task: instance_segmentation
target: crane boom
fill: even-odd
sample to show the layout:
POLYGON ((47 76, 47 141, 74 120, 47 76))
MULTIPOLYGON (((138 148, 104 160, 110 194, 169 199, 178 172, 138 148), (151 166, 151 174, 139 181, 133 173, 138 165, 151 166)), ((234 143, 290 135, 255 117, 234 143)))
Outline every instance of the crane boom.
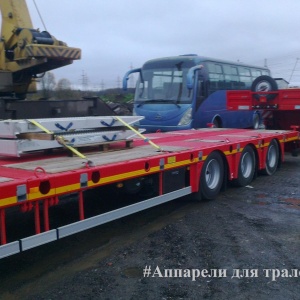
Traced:
POLYGON ((33 27, 27 5, 25 0, 0 0, 0 8, 2 16, 1 38, 0 45, 0 96, 5 96, 13 94, 20 98, 24 98, 28 90, 29 86, 39 74, 67 65, 71 64, 73 60, 77 60, 81 58, 81 50, 78 48, 68 47, 66 43, 58 40, 47 31, 41 32, 33 27))

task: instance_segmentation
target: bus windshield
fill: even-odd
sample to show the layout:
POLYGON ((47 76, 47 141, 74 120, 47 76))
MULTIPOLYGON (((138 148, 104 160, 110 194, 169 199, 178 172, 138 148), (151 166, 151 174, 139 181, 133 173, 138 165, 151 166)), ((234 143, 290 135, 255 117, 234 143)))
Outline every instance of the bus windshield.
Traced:
POLYGON ((191 92, 187 89, 186 84, 186 75, 188 71, 189 67, 185 68, 182 68, 182 63, 178 63, 174 65, 169 67, 151 68, 144 69, 140 75, 137 83, 135 97, 135 101, 137 104, 154 103, 167 103, 165 104, 173 103, 177 104, 184 103, 191 103, 192 99, 191 92))

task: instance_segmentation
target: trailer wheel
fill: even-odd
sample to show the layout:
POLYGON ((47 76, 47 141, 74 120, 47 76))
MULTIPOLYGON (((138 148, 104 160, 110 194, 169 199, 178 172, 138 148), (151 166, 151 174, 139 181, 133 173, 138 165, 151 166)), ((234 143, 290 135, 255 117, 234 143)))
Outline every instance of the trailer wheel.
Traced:
POLYGON ((217 152, 213 152, 206 159, 201 171, 200 180, 201 198, 203 199, 210 200, 215 199, 219 192, 222 186, 224 175, 224 166, 222 158, 217 152))
POLYGON ((251 146, 247 145, 244 149, 241 155, 241 157, 239 162, 238 173, 238 177, 235 181, 234 183, 238 186, 242 187, 247 185, 251 183, 252 182, 255 171, 255 166, 256 162, 255 155, 254 151, 251 146))
POLYGON ((279 147, 277 141, 273 139, 270 143, 268 147, 266 158, 266 166, 262 173, 266 175, 273 175, 276 171, 278 166, 279 158, 279 147))
MULTIPOLYGON (((271 77, 266 75, 262 75, 262 76, 257 77, 253 82, 251 86, 251 91, 256 92, 260 92, 260 91, 264 92, 271 91, 276 91, 278 90, 278 86, 275 80, 271 77)), ((266 96, 267 100, 271 100, 275 98, 276 96, 276 94, 271 94, 266 96)), ((255 99, 259 100, 259 98, 263 95, 257 94, 254 95, 255 99)))

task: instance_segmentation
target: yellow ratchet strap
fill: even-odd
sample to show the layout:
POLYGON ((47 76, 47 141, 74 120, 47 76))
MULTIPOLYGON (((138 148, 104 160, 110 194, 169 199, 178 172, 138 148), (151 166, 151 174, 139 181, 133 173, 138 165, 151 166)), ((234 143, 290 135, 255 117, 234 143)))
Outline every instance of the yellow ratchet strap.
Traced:
POLYGON ((147 142, 159 151, 163 151, 163 149, 162 149, 157 145, 143 135, 129 124, 127 123, 119 117, 117 116, 115 116, 113 117, 122 123, 131 130, 139 136, 146 142, 147 142))
POLYGON ((66 144, 62 136, 57 135, 56 134, 50 131, 39 123, 37 121, 30 119, 31 120, 26 120, 28 121, 36 126, 45 132, 49 134, 54 134, 55 137, 57 141, 65 147, 67 148, 79 157, 83 159, 87 159, 87 157, 74 148, 66 144))

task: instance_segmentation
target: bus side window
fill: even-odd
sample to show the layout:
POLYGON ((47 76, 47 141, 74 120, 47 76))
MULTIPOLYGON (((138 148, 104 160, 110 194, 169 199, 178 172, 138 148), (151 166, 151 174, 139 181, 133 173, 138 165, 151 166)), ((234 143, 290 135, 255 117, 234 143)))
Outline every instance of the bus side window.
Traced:
POLYGON ((250 89, 252 82, 252 80, 251 73, 249 68, 239 66, 238 69, 240 77, 241 89, 250 89))
POLYGON ((196 110, 198 109, 201 104, 207 96, 207 87, 204 82, 202 78, 198 79, 197 87, 196 100, 196 110))

